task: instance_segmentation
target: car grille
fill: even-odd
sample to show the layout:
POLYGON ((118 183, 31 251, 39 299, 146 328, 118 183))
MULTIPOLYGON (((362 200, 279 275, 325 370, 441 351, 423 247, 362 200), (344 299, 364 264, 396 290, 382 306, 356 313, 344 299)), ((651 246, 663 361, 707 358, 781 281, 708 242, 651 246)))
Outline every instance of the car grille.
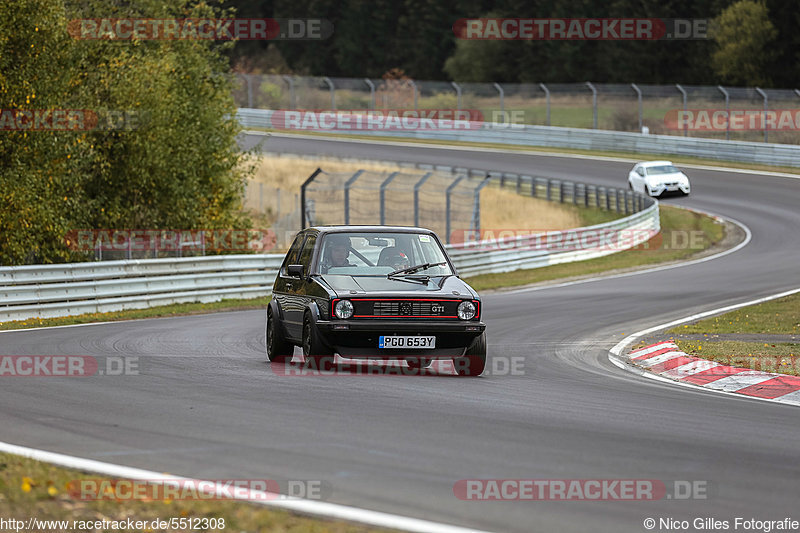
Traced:
POLYGON ((354 316, 359 317, 404 317, 457 318, 457 308, 459 301, 437 300, 404 300, 386 299, 384 300, 354 300, 354 316))

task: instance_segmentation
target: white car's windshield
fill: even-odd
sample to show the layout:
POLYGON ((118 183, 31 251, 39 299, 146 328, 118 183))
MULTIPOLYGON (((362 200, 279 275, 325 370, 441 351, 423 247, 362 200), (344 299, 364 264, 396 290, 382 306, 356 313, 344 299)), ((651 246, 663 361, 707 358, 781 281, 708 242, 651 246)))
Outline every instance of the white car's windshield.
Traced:
POLYGON ((364 276, 384 276, 398 270, 428 263, 433 264, 439 263, 443 264, 420 270, 414 274, 429 276, 441 276, 452 275, 445 253, 435 238, 428 233, 380 232, 354 232, 350 233, 335 233, 324 235, 321 252, 318 257, 317 271, 322 274, 334 274, 364 276))
POLYGON ((677 173, 681 171, 673 165, 662 165, 660 166, 654 166, 645 168, 648 175, 656 175, 677 173))

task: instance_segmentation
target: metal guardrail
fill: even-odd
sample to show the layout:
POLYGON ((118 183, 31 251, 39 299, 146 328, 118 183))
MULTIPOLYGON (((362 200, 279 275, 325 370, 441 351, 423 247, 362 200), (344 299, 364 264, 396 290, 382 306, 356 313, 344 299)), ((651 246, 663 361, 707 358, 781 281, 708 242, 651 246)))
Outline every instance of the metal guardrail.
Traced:
POLYGON ((460 275, 467 276, 483 274, 508 272, 520 269, 538 268, 556 264, 590 259, 629 249, 642 244, 655 235, 660 229, 660 222, 658 204, 654 202, 651 206, 635 214, 610 222, 577 229, 554 232, 549 232, 541 241, 539 236, 526 236, 497 240, 487 240, 461 245, 450 245, 448 252, 456 266, 460 275), (599 244, 580 245, 586 239, 599 244), (575 242, 575 246, 564 243, 575 242))
MULTIPOLYGON (((134 260, 10 267, 0 267, 0 321, 23 320, 34 317, 44 318, 135 309, 185 302, 209 302, 229 298, 254 298, 271 294, 271 287, 284 254, 236 255, 134 260)), ((448 250, 461 275, 503 272, 598 257, 638 245, 659 230, 659 214, 657 202, 626 191, 560 181, 557 189, 545 180, 544 184, 531 180, 529 190, 533 196, 543 186, 548 199, 605 207, 613 206, 619 212, 633 212, 638 207, 644 209, 618 220, 585 228, 549 233, 550 239, 564 241, 571 232, 583 234, 612 230, 618 235, 609 246, 569 248, 555 251, 537 246, 534 237, 481 241, 475 250, 466 245, 447 245, 448 250), (619 238, 625 230, 629 231, 624 238, 619 238)), ((493 179, 499 181, 501 186, 514 186, 519 192, 525 183, 524 176, 496 175, 493 179)))
MULTIPOLYGON (((330 134, 356 134, 360 135, 417 139, 506 144, 511 145, 577 149, 664 155, 677 155, 716 160, 800 167, 800 145, 776 144, 683 137, 573 128, 487 123, 473 129, 451 130, 357 130, 324 130, 330 134)), ((243 127, 272 129, 272 110, 240 108, 237 115, 243 127)), ((294 133, 303 133, 298 130, 290 130, 294 133)))
POLYGON ((252 298, 269 295, 278 268, 283 258, 283 254, 263 255, 235 255, 116 261, 10 267, 0 267, 0 321, 22 320, 34 317, 44 318, 144 308, 175 303, 217 301, 224 298, 252 298))

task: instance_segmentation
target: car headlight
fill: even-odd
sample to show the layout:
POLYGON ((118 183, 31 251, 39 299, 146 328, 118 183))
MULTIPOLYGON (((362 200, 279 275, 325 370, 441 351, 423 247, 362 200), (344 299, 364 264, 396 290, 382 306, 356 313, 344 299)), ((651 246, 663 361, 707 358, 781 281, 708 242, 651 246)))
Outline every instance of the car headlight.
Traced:
POLYGON ((470 301, 462 301, 459 305, 457 311, 459 318, 463 320, 469 320, 473 319, 476 315, 476 308, 474 304, 470 301))
POLYGON ((334 311, 336 316, 341 319, 349 319, 353 314, 353 304, 348 300, 339 300, 335 305, 334 311))

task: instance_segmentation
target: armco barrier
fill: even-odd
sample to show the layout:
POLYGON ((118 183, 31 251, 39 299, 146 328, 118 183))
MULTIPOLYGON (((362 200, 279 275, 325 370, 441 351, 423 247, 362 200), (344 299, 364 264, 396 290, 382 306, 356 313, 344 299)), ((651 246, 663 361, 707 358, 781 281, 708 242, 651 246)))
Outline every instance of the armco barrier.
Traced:
MULTIPOLYGON (((0 322, 38 317, 43 318, 134 309, 184 302, 209 302, 229 298, 253 298, 268 295, 284 254, 237 255, 117 261, 36 266, 0 267, 0 322)), ((536 267, 597 257, 635 246, 659 230, 658 204, 654 202, 649 207, 626 217, 607 223, 571 231, 590 232, 594 230, 629 231, 629 238, 611 248, 568 249, 560 251, 541 250, 531 245, 532 237, 480 242, 476 250, 463 246, 449 245, 448 249, 460 274, 466 276, 536 267)))
POLYGON ((21 320, 33 317, 43 318, 144 308, 175 303, 216 301, 226 298, 252 298, 269 295, 278 268, 283 258, 282 254, 264 255, 235 255, 161 259, 135 260, 11 267, 0 267, 0 321, 21 320))
MULTIPOLYGON (((456 130, 361 130, 357 131, 343 130, 325 130, 333 135, 339 133, 416 139, 490 143, 527 146, 562 148, 664 155, 688 156, 714 160, 743 162, 796 167, 800 167, 800 145, 773 144, 658 135, 647 135, 636 133, 557 127, 507 124, 483 123, 479 128, 456 130)), ((237 115, 241 124, 247 128, 272 128, 271 117, 275 111, 269 110, 240 108, 237 115)), ((286 133, 304 133, 298 130, 286 130, 286 133)))
POLYGON ((653 237, 660 229, 660 222, 658 204, 654 203, 649 207, 633 215, 609 222, 583 228, 548 233, 543 244, 536 236, 526 236, 500 240, 482 241, 465 245, 450 245, 448 251, 456 266, 460 275, 467 276, 482 274, 508 272, 520 269, 537 268, 562 263, 596 258, 639 245, 653 237), (575 246, 568 245, 562 250, 557 250, 563 243, 568 243, 573 236, 579 242, 581 237, 608 234, 614 235, 613 242, 607 246, 575 246))

